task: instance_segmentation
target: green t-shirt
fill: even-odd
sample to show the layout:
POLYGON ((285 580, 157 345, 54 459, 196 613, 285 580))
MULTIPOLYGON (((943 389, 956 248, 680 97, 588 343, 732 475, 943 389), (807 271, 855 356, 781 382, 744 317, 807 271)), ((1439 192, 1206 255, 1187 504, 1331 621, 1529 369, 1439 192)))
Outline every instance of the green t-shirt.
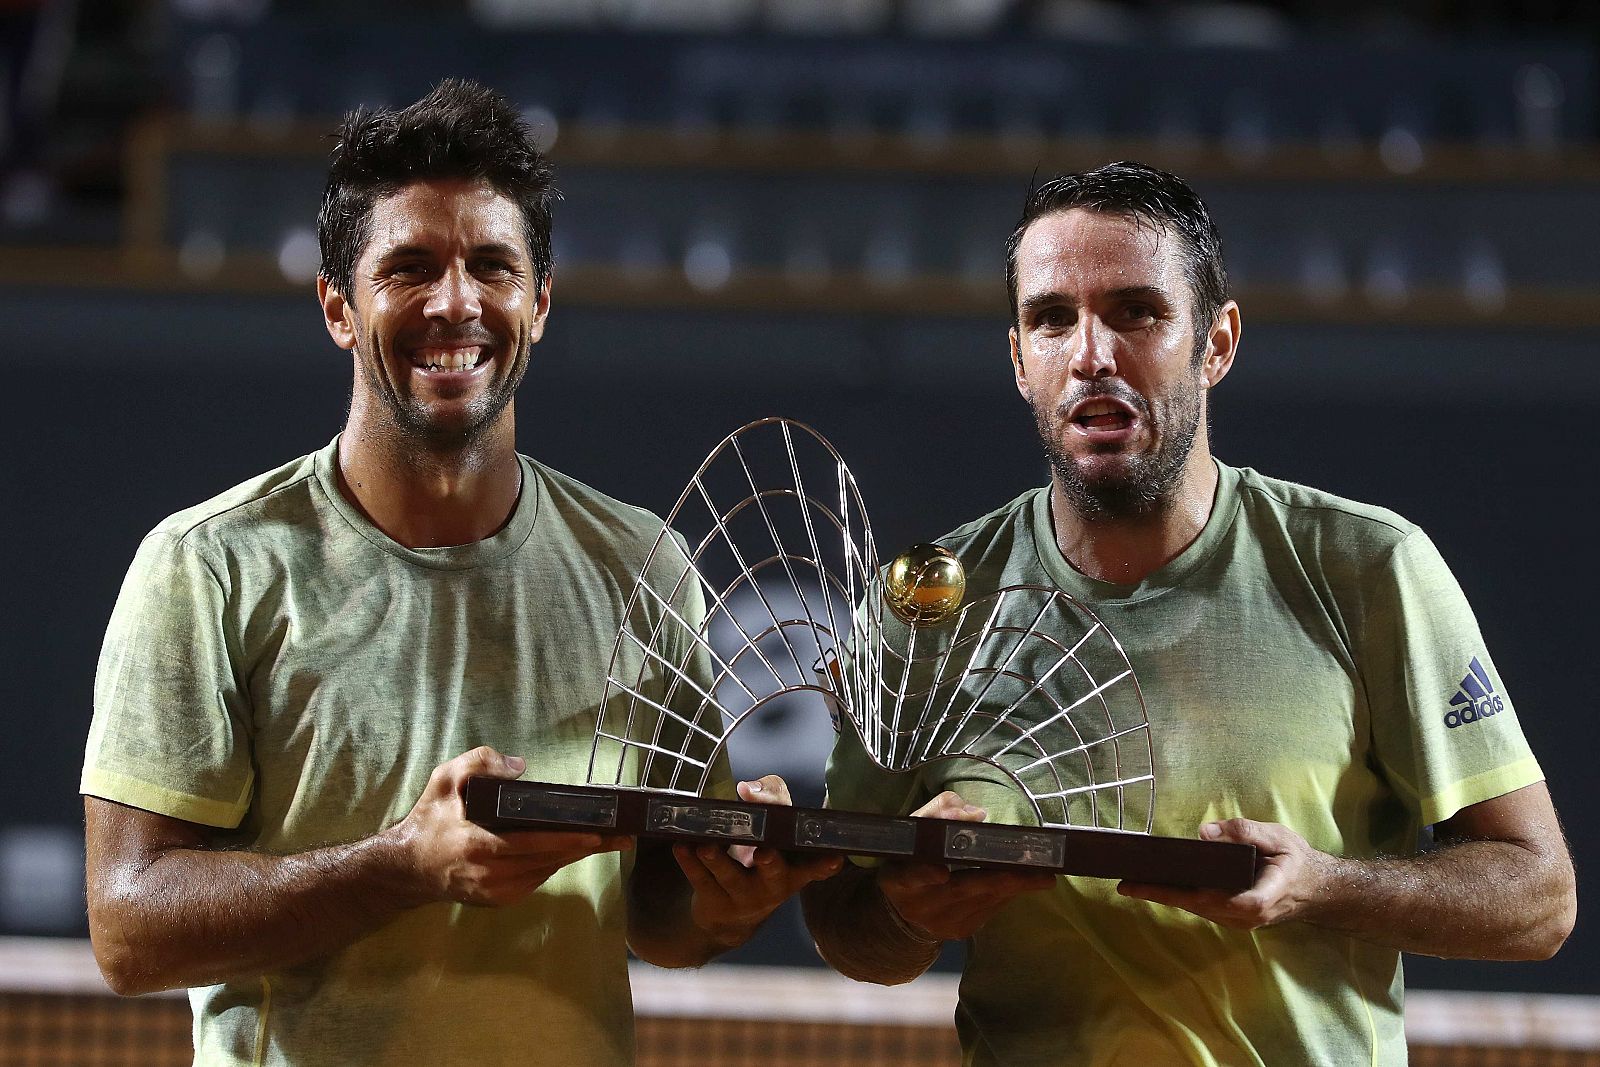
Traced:
MULTIPOLYGON (((522 457, 522 492, 507 526, 483 541, 459 547, 413 551, 394 542, 362 517, 336 487, 337 438, 330 446, 165 520, 140 545, 111 619, 96 678, 95 709, 81 786, 84 793, 220 829, 225 844, 282 855, 366 837, 404 818, 436 765, 483 744, 527 759, 527 780, 584 782, 616 632, 662 521, 522 457)), ((417 908, 332 956, 279 972, 192 991, 197 1065, 267 1065, 630 1064, 635 1053, 625 947, 624 858, 612 852, 565 867, 527 900, 505 909, 439 904, 417 908)), ((655 587, 680 590, 675 606, 687 620, 703 617, 702 590, 682 576, 681 548, 669 538, 650 567, 655 587)), ((638 651, 625 643, 616 677, 639 678, 638 651)), ((664 610, 643 597, 634 617, 645 633, 664 610)), ((660 678, 650 675, 643 689, 660 697, 660 678)))
MULTIPOLYGON (((1175 560, 1133 587, 1094 581, 1070 568, 1055 546, 1048 488, 1038 489, 939 540, 961 558, 968 572, 967 602, 1014 583, 1054 586, 1091 606, 1126 649, 1148 705, 1158 781, 1153 833, 1192 838, 1205 821, 1238 816, 1288 825, 1321 851, 1352 857, 1410 854, 1424 826, 1542 779, 1457 583, 1422 530, 1389 512, 1222 464, 1212 515, 1199 538, 1175 560)), ((1400 953, 1302 923, 1237 932, 1176 909, 1119 897, 1112 881, 1062 877, 1055 890, 1014 900, 971 940, 956 1020, 967 1063, 1091 1067, 1402 1064, 1405 1060, 1400 953)), ((829 765, 829 803, 843 809, 904 813, 947 787, 988 806, 991 821, 1031 823, 1032 811, 968 762, 947 762, 892 776, 873 766, 847 728, 829 765)))

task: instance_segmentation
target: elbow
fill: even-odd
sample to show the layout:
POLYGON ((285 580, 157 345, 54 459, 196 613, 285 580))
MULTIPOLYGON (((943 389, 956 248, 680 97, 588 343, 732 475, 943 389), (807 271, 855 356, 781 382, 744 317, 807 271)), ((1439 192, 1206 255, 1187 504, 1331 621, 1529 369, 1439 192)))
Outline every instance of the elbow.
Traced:
POLYGON ((1529 960, 1544 960, 1553 957, 1567 941, 1575 926, 1577 915, 1577 904, 1575 886, 1569 882, 1558 906, 1552 910, 1552 915, 1529 937, 1529 960))
POLYGON ((108 988, 118 996, 129 997, 161 991, 173 987, 162 983, 141 964, 140 954, 130 946, 103 936, 92 935, 91 940, 98 969, 108 988))
POLYGON ((911 969, 873 968, 858 964, 847 955, 830 951, 821 940, 814 940, 813 944, 820 958, 830 967, 845 977, 858 982, 883 986, 896 986, 910 983, 922 974, 925 968, 911 969))
POLYGON ((1567 941, 1575 926, 1577 915, 1577 899, 1574 873, 1569 861, 1545 895, 1547 905, 1539 919, 1530 923, 1509 958, 1524 961, 1541 961, 1553 957, 1567 941))
POLYGON ((89 910, 90 941, 99 971, 108 988, 119 996, 132 997, 181 987, 184 983, 177 980, 167 980, 156 965, 157 953, 142 945, 129 933, 133 918, 120 915, 114 903, 90 899, 89 910))

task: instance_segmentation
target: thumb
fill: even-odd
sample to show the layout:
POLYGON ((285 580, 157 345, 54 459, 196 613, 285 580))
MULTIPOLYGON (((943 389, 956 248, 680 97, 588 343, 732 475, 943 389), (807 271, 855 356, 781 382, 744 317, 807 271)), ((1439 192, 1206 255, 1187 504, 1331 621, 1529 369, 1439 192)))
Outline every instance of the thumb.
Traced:
POLYGON ((489 746, 481 746, 462 755, 455 761, 458 765, 457 770, 461 778, 476 775, 505 778, 517 778, 526 768, 526 761, 522 757, 503 754, 489 746))
POLYGON ((738 782, 737 791, 741 799, 750 802, 788 806, 793 803, 785 780, 777 774, 770 774, 753 781, 738 782))

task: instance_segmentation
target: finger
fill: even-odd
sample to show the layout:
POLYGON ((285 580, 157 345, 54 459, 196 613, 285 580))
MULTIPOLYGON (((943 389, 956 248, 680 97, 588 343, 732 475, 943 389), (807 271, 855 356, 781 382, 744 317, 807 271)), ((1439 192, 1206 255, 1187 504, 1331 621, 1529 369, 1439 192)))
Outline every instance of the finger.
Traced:
POLYGON ((983 821, 987 814, 983 808, 966 802, 959 794, 953 791, 944 791, 912 813, 912 817, 938 818, 962 821, 983 821))
POLYGON ((677 845, 672 850, 675 860, 689 882, 695 895, 706 895, 713 899, 727 902, 728 895, 701 857, 698 849, 689 846, 677 845))
POLYGON ((515 779, 526 769, 526 761, 521 757, 504 755, 489 746, 480 746, 456 757, 436 767, 431 778, 448 787, 448 792, 458 792, 468 777, 480 776, 515 779))
POLYGON ((783 778, 775 774, 770 774, 753 781, 743 781, 738 783, 737 790, 739 797, 749 802, 773 804, 791 806, 792 802, 788 786, 783 778))
POLYGON ((822 856, 803 856, 787 857, 790 882, 796 888, 817 881, 832 877, 842 869, 845 861, 841 856, 826 855, 822 856))
POLYGON ((951 880, 952 872, 946 867, 937 864, 904 862, 887 864, 879 869, 878 879, 881 885, 891 885, 900 889, 914 890, 946 884, 951 880))
POLYGON ((1279 824, 1258 822, 1243 818, 1232 818, 1203 824, 1200 829, 1200 837, 1205 840, 1222 841, 1254 845, 1261 853, 1278 854, 1287 851, 1292 839, 1299 835, 1279 824))
MULTIPOLYGON (((738 892, 744 885, 750 873, 728 856, 725 848, 714 845, 701 845, 694 848, 694 855, 725 893, 731 896, 738 892)), ((767 850, 758 850, 757 865, 760 863, 759 854, 767 850)))
POLYGON ((754 866, 758 847, 750 845, 729 845, 726 851, 728 856, 735 862, 747 869, 754 866))

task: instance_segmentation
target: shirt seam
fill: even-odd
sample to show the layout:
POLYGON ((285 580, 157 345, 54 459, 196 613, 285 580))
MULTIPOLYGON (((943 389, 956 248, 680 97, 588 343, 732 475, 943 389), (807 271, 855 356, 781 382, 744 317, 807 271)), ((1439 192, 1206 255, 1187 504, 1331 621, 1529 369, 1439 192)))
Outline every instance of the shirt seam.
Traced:
POLYGON ((1267 487, 1250 483, 1241 477, 1238 488, 1265 498, 1282 507, 1302 511, 1322 511, 1331 512, 1383 526, 1408 539, 1418 528, 1408 522, 1404 527, 1381 517, 1333 502, 1306 503, 1287 500, 1267 487))
POLYGON ((315 470, 303 474, 284 484, 200 518, 184 528, 174 539, 176 543, 187 545, 190 537, 208 524, 220 520, 236 511, 270 499, 280 493, 297 487, 309 480, 315 481, 315 470))

